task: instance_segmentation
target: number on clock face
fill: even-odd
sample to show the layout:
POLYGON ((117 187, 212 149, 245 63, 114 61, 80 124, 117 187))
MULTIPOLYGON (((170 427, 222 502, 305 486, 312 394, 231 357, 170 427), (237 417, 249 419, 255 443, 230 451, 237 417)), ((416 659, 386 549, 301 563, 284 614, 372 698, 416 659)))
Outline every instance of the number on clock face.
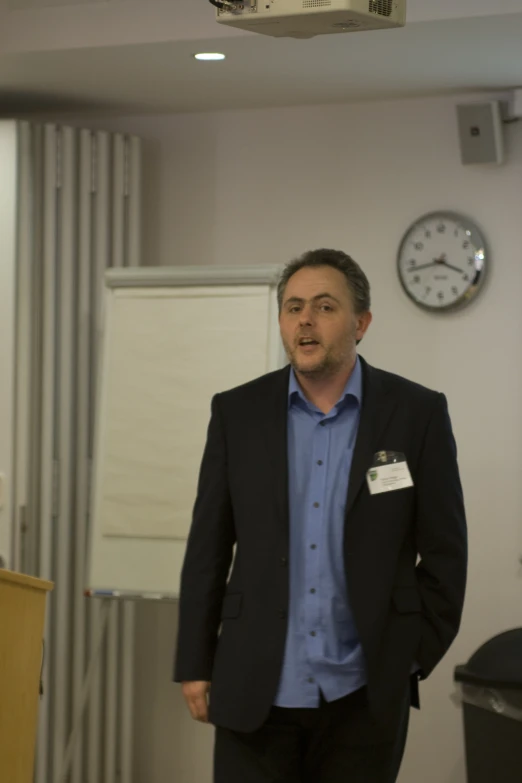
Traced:
POLYGON ((446 310, 464 303, 472 298, 484 276, 486 260, 486 253, 483 241, 477 229, 465 219, 450 213, 437 213, 423 217, 409 230, 402 242, 398 259, 398 269, 400 280, 406 292, 416 303, 425 308, 436 310, 446 310))

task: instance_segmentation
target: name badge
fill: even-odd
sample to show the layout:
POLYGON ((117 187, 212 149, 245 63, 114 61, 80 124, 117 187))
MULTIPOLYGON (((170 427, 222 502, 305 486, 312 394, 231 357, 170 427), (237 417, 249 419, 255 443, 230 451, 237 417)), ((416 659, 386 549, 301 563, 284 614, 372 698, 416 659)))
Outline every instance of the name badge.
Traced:
POLYGON ((406 459, 403 454, 396 452, 378 452, 375 456, 373 465, 367 473, 367 481, 369 489, 371 495, 377 495, 385 492, 396 491, 412 487, 413 483, 406 459))

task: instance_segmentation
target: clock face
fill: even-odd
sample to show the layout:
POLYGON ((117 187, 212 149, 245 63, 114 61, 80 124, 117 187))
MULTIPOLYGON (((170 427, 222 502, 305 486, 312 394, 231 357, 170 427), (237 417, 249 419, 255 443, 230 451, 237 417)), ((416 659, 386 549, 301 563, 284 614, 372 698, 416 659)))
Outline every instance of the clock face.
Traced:
POLYGON ((425 215, 411 227, 403 238, 398 255, 398 272, 404 290, 416 304, 428 310, 439 311, 455 309, 468 303, 475 297, 483 282, 487 266, 487 253, 484 241, 477 227, 468 220, 453 213, 443 212, 425 215))

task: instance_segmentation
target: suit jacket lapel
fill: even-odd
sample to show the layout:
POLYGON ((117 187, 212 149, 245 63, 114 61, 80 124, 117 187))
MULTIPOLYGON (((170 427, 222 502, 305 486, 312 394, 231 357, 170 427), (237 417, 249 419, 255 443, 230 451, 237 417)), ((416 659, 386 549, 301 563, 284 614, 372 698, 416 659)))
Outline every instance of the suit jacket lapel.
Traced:
POLYGON ((272 393, 266 398, 266 416, 261 424, 265 429, 265 437, 273 478, 274 496, 277 518, 287 537, 289 538, 289 500, 288 477, 288 390, 290 370, 289 365, 275 375, 272 393))
POLYGON ((361 415, 351 468, 345 515, 349 514, 366 477, 366 473, 372 465, 375 453, 383 448, 380 441, 396 407, 396 401, 387 392, 382 373, 371 367, 360 356, 363 372, 363 401, 361 415))

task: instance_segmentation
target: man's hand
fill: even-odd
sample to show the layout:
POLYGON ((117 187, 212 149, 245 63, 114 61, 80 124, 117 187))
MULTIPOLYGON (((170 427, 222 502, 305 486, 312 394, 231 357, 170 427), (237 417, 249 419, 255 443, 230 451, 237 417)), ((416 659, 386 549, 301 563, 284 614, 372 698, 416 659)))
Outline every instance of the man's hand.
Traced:
POLYGON ((203 723, 208 723, 208 695, 211 683, 203 681, 197 681, 193 682, 182 682, 182 692, 190 712, 193 719, 203 723))

